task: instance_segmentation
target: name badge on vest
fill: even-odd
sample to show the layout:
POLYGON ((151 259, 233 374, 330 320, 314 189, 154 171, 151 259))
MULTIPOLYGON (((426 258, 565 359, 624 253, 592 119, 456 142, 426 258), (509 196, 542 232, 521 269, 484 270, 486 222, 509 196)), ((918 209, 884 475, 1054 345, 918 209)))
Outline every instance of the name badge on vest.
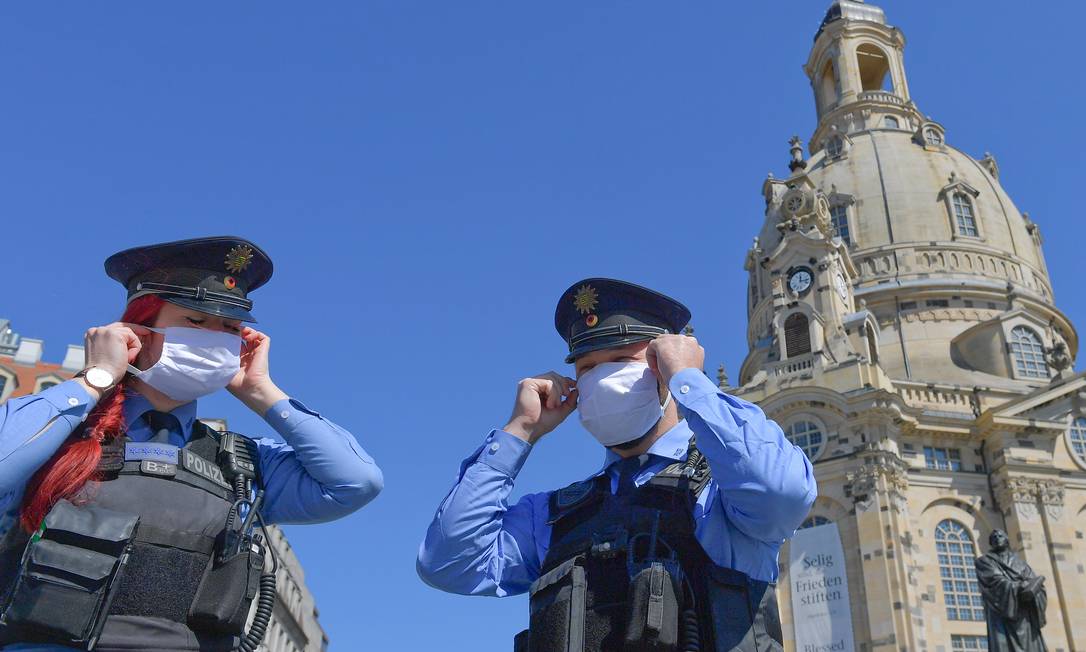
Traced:
POLYGON ((178 461, 178 447, 173 445, 153 442, 125 442, 125 461, 142 461, 146 460, 176 465, 178 461))
POLYGON ((225 488, 230 489, 231 487, 226 481, 220 468, 216 465, 210 462, 186 449, 181 450, 181 462, 184 469, 201 476, 225 488))

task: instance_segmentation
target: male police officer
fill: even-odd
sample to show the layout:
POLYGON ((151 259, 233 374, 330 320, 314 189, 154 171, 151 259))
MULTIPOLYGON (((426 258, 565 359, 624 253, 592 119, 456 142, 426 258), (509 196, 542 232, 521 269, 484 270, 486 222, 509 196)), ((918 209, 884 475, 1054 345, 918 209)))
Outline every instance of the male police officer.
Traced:
POLYGON ((520 382, 511 420, 461 465, 460 479, 440 506, 418 555, 418 573, 430 585, 454 593, 503 596, 531 591, 530 629, 517 637, 515 649, 539 652, 618 650, 780 650, 781 635, 774 589, 779 548, 805 517, 817 493, 810 461, 757 406, 723 393, 701 372, 705 352, 693 337, 678 335, 691 313, 679 302, 651 290, 621 281, 593 278, 576 283, 560 297, 554 324, 570 348, 566 362, 575 364, 577 381, 552 371, 520 382), (507 501, 516 476, 534 444, 578 408, 582 424, 607 450, 604 468, 597 475, 557 491, 526 496, 510 508, 507 501))

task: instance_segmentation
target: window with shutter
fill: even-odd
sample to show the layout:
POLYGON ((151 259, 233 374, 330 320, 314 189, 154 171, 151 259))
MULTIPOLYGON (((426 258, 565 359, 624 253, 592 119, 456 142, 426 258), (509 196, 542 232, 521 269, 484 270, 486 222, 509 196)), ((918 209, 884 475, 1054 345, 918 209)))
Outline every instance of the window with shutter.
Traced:
POLYGON ((799 312, 788 317, 785 322, 786 357, 790 358, 809 353, 811 352, 811 347, 809 323, 807 317, 799 312))

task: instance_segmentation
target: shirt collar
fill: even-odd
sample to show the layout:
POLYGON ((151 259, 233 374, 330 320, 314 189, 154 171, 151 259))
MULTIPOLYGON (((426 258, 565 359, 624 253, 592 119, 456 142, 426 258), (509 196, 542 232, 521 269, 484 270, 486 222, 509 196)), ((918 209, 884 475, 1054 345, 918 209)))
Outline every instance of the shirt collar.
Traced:
MULTIPOLYGON (((123 412, 125 423, 128 429, 148 427, 140 419, 145 413, 155 409, 144 395, 135 390, 127 389, 123 406, 123 412)), ((196 417, 197 405, 195 400, 173 409, 170 413, 175 416, 180 424, 185 441, 190 438, 196 417)))
MULTIPOLYGON (((655 456, 673 461, 684 461, 687 457, 690 441, 693 434, 685 419, 679 422, 655 441, 646 454, 655 456)), ((611 466, 623 458, 608 447, 605 453, 604 465, 596 475, 604 472, 611 466)))

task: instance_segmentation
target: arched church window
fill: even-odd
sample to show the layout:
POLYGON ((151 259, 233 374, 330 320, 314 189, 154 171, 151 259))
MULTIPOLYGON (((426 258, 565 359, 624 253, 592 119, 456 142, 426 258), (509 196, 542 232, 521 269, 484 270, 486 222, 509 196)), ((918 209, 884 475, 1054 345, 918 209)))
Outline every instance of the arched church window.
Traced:
POLYGON ((1080 463, 1086 465, 1086 417, 1079 416, 1073 420, 1068 432, 1068 437, 1073 453, 1080 463))
POLYGON ((943 139, 940 133, 936 130, 932 128, 928 128, 924 130, 923 135, 925 143, 932 146, 939 146, 943 145, 943 139))
POLYGON ((799 529, 805 529, 828 524, 832 522, 829 518, 819 515, 815 515, 809 517, 802 522, 799 529))
POLYGON ((809 324, 807 317, 801 313, 794 313, 785 320, 784 328, 785 332, 786 353, 786 357, 790 358, 811 352, 811 342, 809 324))
POLYGON ((1024 326, 1017 326, 1011 330, 1011 353, 1014 361, 1016 374, 1021 377, 1034 378, 1049 378, 1050 374, 1044 352, 1044 346, 1039 336, 1032 330, 1024 326))
POLYGON ((838 77, 832 61, 827 61, 822 73, 819 89, 818 98, 823 112, 833 108, 836 104, 840 96, 840 85, 838 77))
POLYGON ((971 199, 965 192, 955 192, 952 197, 952 202, 957 228, 959 235, 971 237, 979 237, 979 232, 971 199))
POLYGON ((975 572, 974 561, 976 554, 975 547, 970 533, 961 523, 948 519, 939 523, 935 531, 936 547, 943 590, 944 601, 948 620, 984 621, 983 602, 975 572))
POLYGON ((843 150, 843 143, 841 137, 832 137, 827 141, 826 146, 827 154, 831 157, 836 157, 840 156, 843 150))
POLYGON ((809 460, 813 462, 817 459, 822 450, 824 442, 824 437, 819 425, 811 421, 801 420, 793 423, 785 430, 786 438, 792 443, 802 449, 809 460))
POLYGON ((885 116, 884 121, 884 126, 887 128, 897 129, 900 128, 900 122, 896 117, 892 116, 885 116))
POLYGON ((871 329, 867 329, 866 336, 871 361, 874 365, 879 363, 879 357, 878 346, 874 334, 871 329))
POLYGON ((889 73, 889 60, 883 51, 875 45, 868 43, 864 43, 857 48, 857 59, 862 87, 862 91, 881 91, 894 92, 889 73))
POLYGON ((838 204, 831 207, 830 211, 831 217, 831 221, 834 234, 839 237, 848 245, 852 244, 847 213, 847 206, 844 204, 838 204))

